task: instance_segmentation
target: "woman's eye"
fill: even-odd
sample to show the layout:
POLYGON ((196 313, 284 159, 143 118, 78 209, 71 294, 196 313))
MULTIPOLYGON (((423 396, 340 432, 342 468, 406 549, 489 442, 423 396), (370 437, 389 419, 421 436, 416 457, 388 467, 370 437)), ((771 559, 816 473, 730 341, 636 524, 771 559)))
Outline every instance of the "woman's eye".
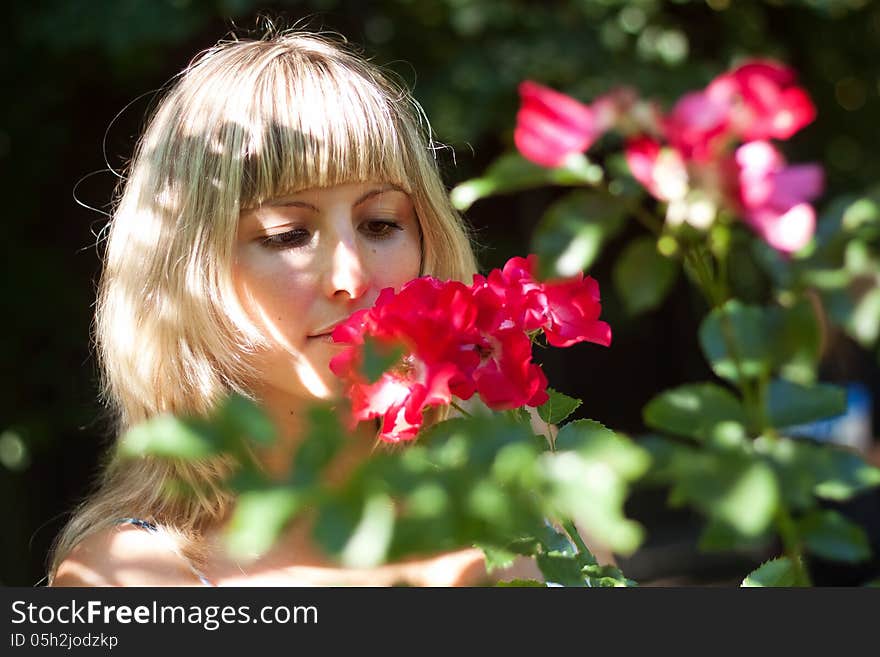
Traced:
POLYGON ((396 230, 402 230, 402 226, 396 222, 383 220, 373 220, 371 221, 365 222, 365 232, 371 237, 381 239, 389 237, 396 230))
POLYGON ((309 235, 308 231, 301 229, 294 230, 265 237, 260 240, 263 245, 274 248, 282 248, 297 247, 305 245, 308 241, 309 235))

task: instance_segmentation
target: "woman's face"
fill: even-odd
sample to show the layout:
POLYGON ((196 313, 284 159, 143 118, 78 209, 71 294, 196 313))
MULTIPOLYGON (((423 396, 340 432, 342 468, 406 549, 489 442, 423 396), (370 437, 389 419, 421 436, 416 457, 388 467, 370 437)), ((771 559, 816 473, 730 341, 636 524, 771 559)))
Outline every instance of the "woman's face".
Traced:
POLYGON ((237 293, 252 320, 270 337, 271 347, 259 355, 257 363, 262 379, 256 385, 256 393, 289 395, 305 399, 337 397, 341 389, 339 379, 329 370, 329 360, 343 348, 328 337, 333 327, 359 309, 370 307, 384 287, 397 289, 420 274, 420 228, 410 196, 393 185, 378 183, 351 183, 325 188, 315 188, 271 200, 258 208, 242 212, 239 223, 233 273, 237 293))

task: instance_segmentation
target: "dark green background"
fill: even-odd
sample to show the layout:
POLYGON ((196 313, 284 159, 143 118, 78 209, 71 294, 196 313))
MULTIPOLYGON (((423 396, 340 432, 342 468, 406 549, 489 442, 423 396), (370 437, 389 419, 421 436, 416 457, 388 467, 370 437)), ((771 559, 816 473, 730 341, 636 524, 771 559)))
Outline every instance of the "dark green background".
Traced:
MULTIPOLYGON (((0 119, 6 332, 3 348, 0 431, 26 451, 11 467, 0 466, 0 584, 33 585, 44 575, 47 548, 74 502, 84 494, 95 473, 99 453, 111 440, 97 400, 90 328, 101 250, 98 240, 119 170, 123 170, 155 92, 197 53, 234 29, 243 37, 256 27, 258 12, 278 18, 278 24, 337 30, 364 47, 365 54, 401 76, 424 106, 439 140, 451 146, 440 155, 449 186, 478 173, 510 145, 520 79, 533 78, 586 100, 624 81, 669 103, 685 91, 702 86, 741 55, 777 56, 795 67, 818 105, 819 119, 784 146, 793 161, 821 161, 827 168, 828 192, 821 203, 839 193, 861 191, 880 181, 880 3, 855 0, 682 0, 677 2, 597 0, 554 2, 442 0, 330 0, 268 4, 244 0, 138 0, 52 1, 11 3, 6 7, 0 119)), ((610 286, 614 244, 590 271, 602 284, 605 315, 615 328, 615 346, 607 350, 591 345, 537 353, 553 386, 586 401, 578 414, 636 434, 641 430, 641 406, 662 388, 709 376, 694 339, 702 308, 682 281, 665 307, 635 322, 627 322, 610 286)), ((690 515, 665 511, 658 493, 644 492, 632 499, 631 512, 649 526, 649 546, 680 546, 677 558, 633 560, 630 574, 646 581, 665 577, 693 583, 737 581, 746 571, 741 560, 692 554, 694 527, 690 515)), ((502 264, 510 255, 525 254, 533 225, 556 192, 543 190, 479 203, 467 213, 487 248, 479 254, 484 268, 502 264)), ((877 364, 844 339, 823 369, 825 380, 866 382, 879 398, 877 364)), ((865 515, 876 549, 878 506, 875 495, 853 511, 865 515)), ((828 570, 824 582, 847 583, 852 570, 828 570)))

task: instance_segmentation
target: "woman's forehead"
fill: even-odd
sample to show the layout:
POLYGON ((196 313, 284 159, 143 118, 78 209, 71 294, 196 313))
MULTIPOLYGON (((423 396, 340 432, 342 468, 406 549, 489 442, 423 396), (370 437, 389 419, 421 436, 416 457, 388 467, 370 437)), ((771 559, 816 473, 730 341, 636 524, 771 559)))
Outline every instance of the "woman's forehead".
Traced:
POLYGON ((408 192, 403 186, 393 183, 368 181, 370 182, 358 182, 342 183, 335 185, 308 188, 270 198, 261 204, 265 206, 282 206, 300 202, 313 202, 317 204, 325 200, 346 200, 351 201, 352 205, 358 205, 378 196, 385 195, 391 192, 395 192, 409 196, 408 192))
POLYGON ((292 206, 305 204, 318 206, 330 202, 348 202, 352 205, 357 205, 378 197, 383 198, 405 197, 409 199, 412 193, 408 185, 388 181, 371 180, 344 182, 326 185, 319 185, 295 189, 282 189, 275 193, 271 193, 261 200, 256 200, 246 204, 242 203, 241 212, 268 207, 292 206))

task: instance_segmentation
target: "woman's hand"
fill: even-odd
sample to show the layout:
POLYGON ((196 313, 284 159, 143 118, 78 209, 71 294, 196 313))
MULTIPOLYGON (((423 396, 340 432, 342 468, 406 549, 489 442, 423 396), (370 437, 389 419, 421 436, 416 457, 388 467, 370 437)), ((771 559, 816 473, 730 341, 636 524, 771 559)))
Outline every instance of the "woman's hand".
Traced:
POLYGON ((508 568, 494 570, 490 575, 486 571, 483 551, 474 547, 423 558, 407 560, 370 568, 359 569, 298 566, 285 569, 283 576, 273 573, 266 573, 266 583, 254 582, 253 574, 249 578, 248 585, 271 585, 272 580, 283 586, 348 586, 371 587, 408 586, 419 587, 463 587, 490 586, 500 581, 515 579, 536 579, 543 582, 543 577, 532 559, 520 557, 508 568))

